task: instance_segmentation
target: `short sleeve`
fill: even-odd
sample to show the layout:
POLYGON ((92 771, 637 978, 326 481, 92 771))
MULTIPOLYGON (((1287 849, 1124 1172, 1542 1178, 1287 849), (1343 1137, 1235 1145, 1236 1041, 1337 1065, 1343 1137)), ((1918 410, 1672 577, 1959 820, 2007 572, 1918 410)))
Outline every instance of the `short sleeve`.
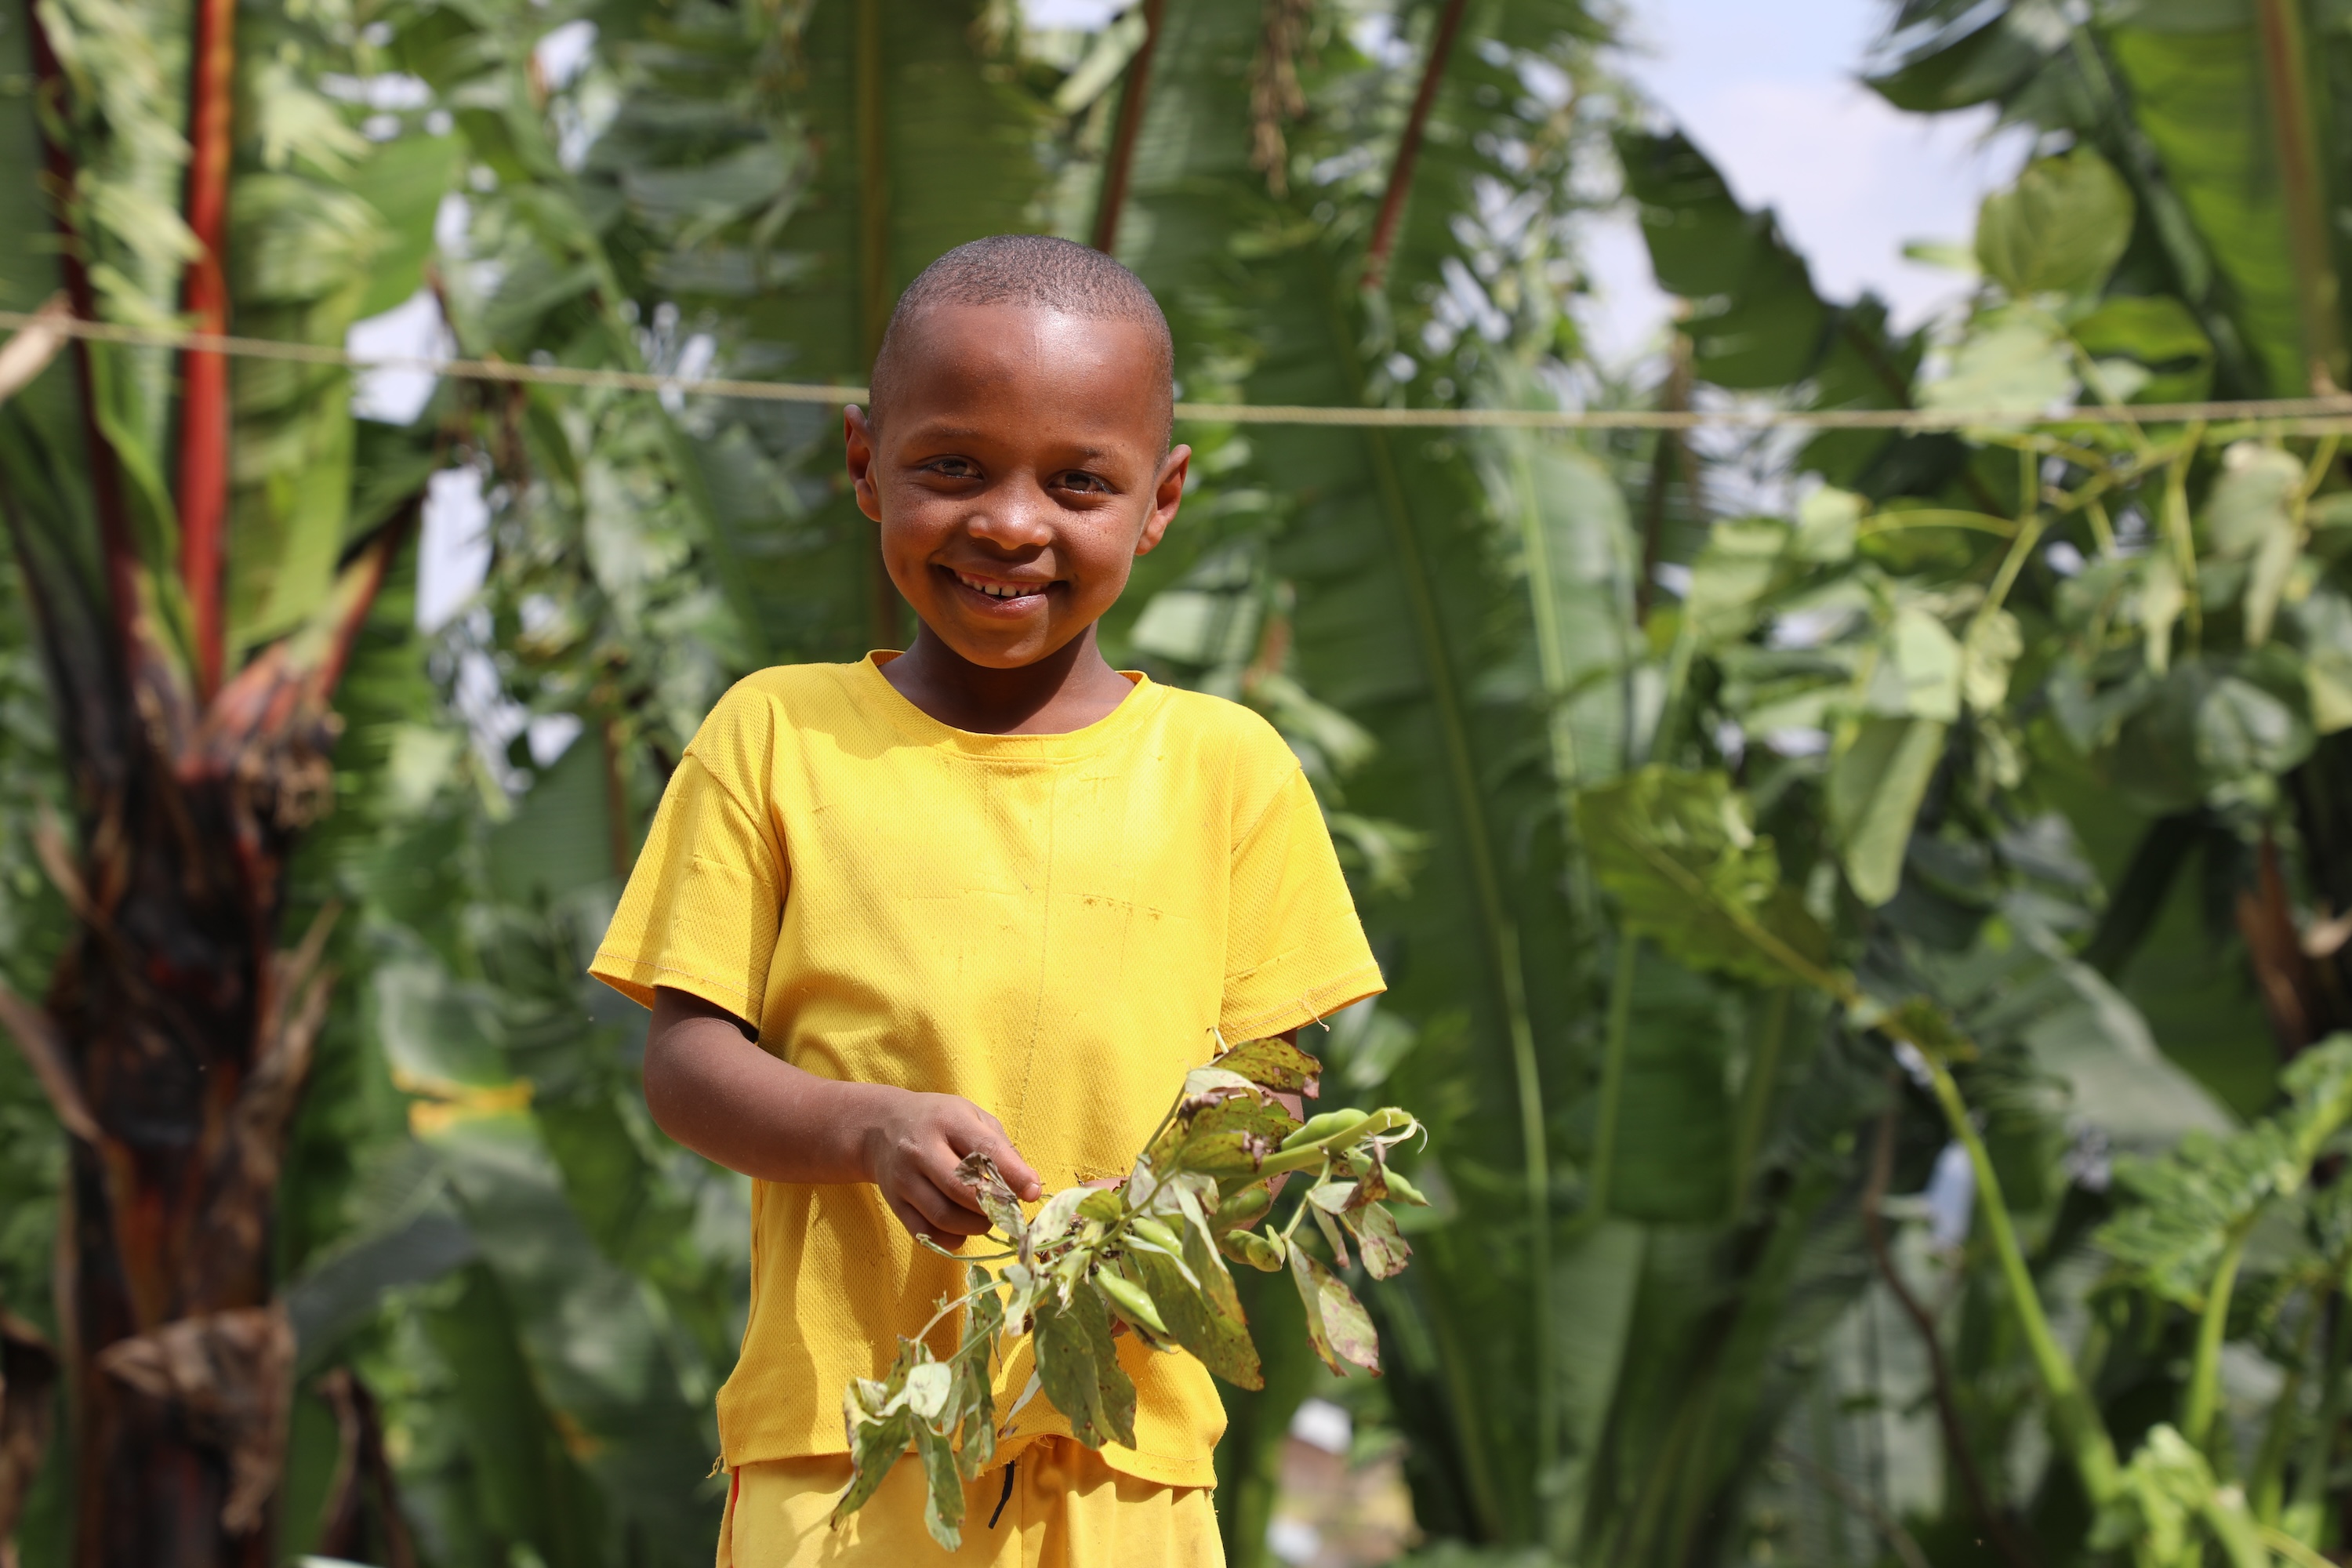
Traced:
POLYGON ((1229 1042, 1265 1037, 1310 1022, 1386 988, 1360 926, 1324 819, 1307 779, 1293 761, 1276 792, 1232 851, 1225 984, 1219 1027, 1229 1042))
POLYGON ((786 890, 786 863, 768 813, 752 809, 689 748, 674 774, 589 973, 649 1008, 657 985, 688 992, 758 1026, 786 890))

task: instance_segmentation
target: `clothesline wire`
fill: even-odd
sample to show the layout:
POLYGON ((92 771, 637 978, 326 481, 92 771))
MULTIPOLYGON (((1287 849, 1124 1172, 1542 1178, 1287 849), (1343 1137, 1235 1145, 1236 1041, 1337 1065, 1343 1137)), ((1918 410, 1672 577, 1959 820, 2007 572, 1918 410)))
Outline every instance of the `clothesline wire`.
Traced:
MULTIPOLYGON (((2037 412, 1934 408, 1799 410, 1739 406, 1698 410, 1416 408, 1176 403, 1176 419, 1193 423, 1409 428, 1515 428, 1538 431, 1741 429, 1881 430, 1927 432, 2032 426, 2203 424, 2257 425, 2282 434, 2352 433, 2352 394, 2331 396, 2067 408, 2037 412)), ((400 370, 493 383, 677 394, 685 395, 839 406, 866 400, 866 386, 677 375, 547 363, 400 354, 355 354, 343 348, 80 319, 61 313, 0 311, 0 330, 116 344, 362 370, 400 370)))

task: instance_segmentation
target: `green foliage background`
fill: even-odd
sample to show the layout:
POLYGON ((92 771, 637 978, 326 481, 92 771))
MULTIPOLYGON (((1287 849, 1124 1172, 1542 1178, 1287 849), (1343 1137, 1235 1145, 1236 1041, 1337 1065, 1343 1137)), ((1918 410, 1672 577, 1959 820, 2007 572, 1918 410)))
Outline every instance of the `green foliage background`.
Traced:
MULTIPOLYGON (((1962 317, 1903 335, 1877 301, 1825 300, 1769 215, 1742 210, 1699 147, 1641 112, 1607 65, 1615 18, 1569 0, 1466 0, 1380 286, 1360 282, 1441 5, 1418 0, 1178 0, 1138 81, 1139 17, 1088 37, 1029 29, 1005 0, 315 0, 247 19, 240 84, 265 132, 236 202, 241 331, 322 341, 425 286, 470 356, 855 383, 895 291, 947 245, 1006 228, 1095 234, 1107 163, 1130 158, 1116 249, 1168 306, 1188 399, 1412 407, 1748 400, 1790 410, 1932 406, 2004 416, 1949 434, 1831 433, 1809 440, 1189 426, 1200 483, 1106 630, 1118 662, 1253 704, 1288 735, 1316 783, 1393 989, 1323 1036, 1326 1104, 1400 1102, 1428 1121, 1411 1272, 1368 1289, 1390 1378, 1331 1384, 1277 1291, 1252 1300, 1268 1386, 1233 1399, 1218 1500, 1236 1563, 1262 1562, 1282 1432, 1310 1392, 1402 1436, 1427 1561, 1585 1563, 2297 1561, 2341 1547, 2347 1229, 2337 1198, 2352 846, 2352 508, 2334 435, 2282 424, 2032 425, 2050 405, 2298 395, 2346 375, 2331 201, 2344 190, 2344 16, 2285 0, 2056 9, 1908 0, 1889 9, 1878 91, 1919 114, 1995 102, 2049 153, 1985 208, 1962 317), (1639 214, 1660 284, 1689 303, 1663 365, 1613 380, 1577 335, 1580 217, 1622 200, 1639 214), (595 46, 562 82, 533 54, 551 31, 592 24, 595 46), (1956 1223, 1913 1196, 1965 1168, 1976 1200, 1956 1223), (352 83, 419 83, 386 110, 352 83)), ((821 407, 446 383, 410 429, 351 422, 333 378, 241 387, 234 626, 246 647, 307 615, 341 555, 437 470, 470 470, 489 500, 488 578, 455 620, 418 631, 412 551, 378 602, 341 694, 334 811, 306 844, 296 903, 339 902, 336 1001, 285 1174, 280 1272, 301 1345, 279 1549, 320 1544, 347 1453, 322 1375, 341 1368, 373 1394, 395 1489, 367 1490, 341 1552, 389 1563, 396 1509, 422 1563, 557 1567, 701 1562, 723 1497, 710 1411, 744 1314, 749 1192, 652 1128, 635 1085, 641 1020, 582 973, 671 764, 726 681, 768 662, 848 658, 898 637, 821 407), (529 721, 577 724, 561 755, 536 762, 529 721)), ((20 576, 0 577, 0 973, 38 995, 67 916, 32 847, 59 764, 20 576)), ((53 1331, 49 1273, 62 1138, 22 1063, 0 1054, 0 1303, 53 1331)), ((169 224, 125 199, 114 314, 169 311, 169 224)), ((177 7, 44 5, 167 79, 177 7)), ((171 151, 112 101, 107 177, 170 208, 171 151)), ((71 1473, 53 1453, 18 1531, 26 1563, 65 1563, 71 1473)), ((30 168, 36 121, 16 14, 0 32, 0 142, 30 168)), ((33 439, 62 395, 53 370, 6 433, 16 505, 48 495, 33 439)), ((46 297, 53 250, 0 246, 0 306, 46 297)), ((157 363, 121 354, 121 420, 149 418, 157 363)), ((14 236, 47 229, 37 191, 9 179, 14 236)))

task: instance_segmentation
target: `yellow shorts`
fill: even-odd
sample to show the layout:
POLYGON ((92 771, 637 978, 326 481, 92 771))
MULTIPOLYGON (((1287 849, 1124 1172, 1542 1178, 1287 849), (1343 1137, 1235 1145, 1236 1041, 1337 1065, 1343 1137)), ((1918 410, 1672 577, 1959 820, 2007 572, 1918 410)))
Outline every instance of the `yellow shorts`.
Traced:
POLYGON ((1004 1465, 985 1471, 968 1486, 961 1550, 951 1555, 941 1551, 925 1531, 922 1472, 911 1459, 900 1461, 866 1506, 836 1531, 828 1530, 828 1515, 852 1473, 846 1455, 753 1463, 735 1470, 717 1553, 717 1568, 877 1568, 881 1565, 1008 1568, 1223 1568, 1223 1561, 1210 1489, 1162 1487, 1111 1470, 1097 1453, 1065 1437, 1046 1437, 1022 1447, 1012 1459, 1009 1491, 1004 1465))

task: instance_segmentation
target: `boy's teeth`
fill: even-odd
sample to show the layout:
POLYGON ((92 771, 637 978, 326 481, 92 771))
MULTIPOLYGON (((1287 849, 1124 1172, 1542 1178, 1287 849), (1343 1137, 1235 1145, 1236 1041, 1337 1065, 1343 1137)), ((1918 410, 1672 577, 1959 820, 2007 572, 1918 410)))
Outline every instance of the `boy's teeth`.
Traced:
POLYGON ((959 574, 960 579, 968 586, 995 598, 1005 599, 1024 595, 1028 591, 1018 584, 989 583, 959 574))

